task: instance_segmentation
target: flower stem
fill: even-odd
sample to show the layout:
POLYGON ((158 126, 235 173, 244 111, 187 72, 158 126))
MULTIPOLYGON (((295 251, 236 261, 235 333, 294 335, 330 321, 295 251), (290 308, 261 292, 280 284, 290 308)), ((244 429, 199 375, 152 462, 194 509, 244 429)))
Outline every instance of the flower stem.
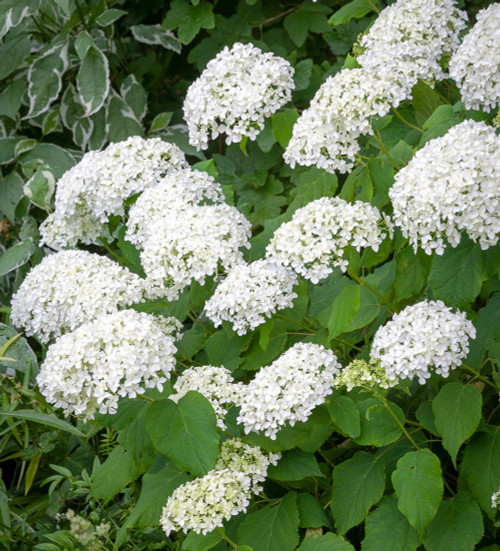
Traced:
POLYGON ((347 272, 351 278, 355 280, 358 284, 364 287, 377 297, 380 299, 381 303, 386 305, 391 311, 393 313, 396 311, 393 305, 389 302, 379 293, 374 289, 363 279, 358 276, 347 266, 347 272))
POLYGON ((225 531, 219 527, 216 528, 216 529, 220 536, 227 542, 236 550, 238 549, 238 545, 233 541, 229 538, 227 536, 225 533, 225 531))
MULTIPOLYGON (((380 399, 386 408, 394 419, 405 435, 414 447, 418 450, 420 450, 420 446, 417 444, 398 417, 394 412, 389 405, 388 401, 381 395, 378 392, 374 391, 374 395, 379 399, 380 399)), ((406 424, 406 418, 405 421, 406 424)))
POLYGON ((137 394, 137 397, 142 399, 150 403, 154 403, 155 401, 154 399, 147 396, 143 394, 137 394))
POLYGON ((393 111, 396 115, 404 124, 413 129, 423 134, 424 130, 419 127, 415 125, 414 125, 405 119, 399 112, 397 108, 393 107, 393 111))
POLYGON ((371 0, 366 0, 367 3, 375 13, 380 14, 380 10, 377 7, 375 3, 371 0))
POLYGON ((379 145, 381 150, 387 157, 390 162, 397 171, 399 171, 401 167, 396 163, 389 153, 387 149, 383 143, 380 136, 379 132, 377 131, 374 135, 375 140, 376 140, 379 145))
POLYGON ((473 378, 476 378, 495 389, 495 391, 499 392, 499 388, 493 383, 469 366, 465 364, 462 364, 462 367, 466 368, 469 372, 473 373, 475 377, 473 378))

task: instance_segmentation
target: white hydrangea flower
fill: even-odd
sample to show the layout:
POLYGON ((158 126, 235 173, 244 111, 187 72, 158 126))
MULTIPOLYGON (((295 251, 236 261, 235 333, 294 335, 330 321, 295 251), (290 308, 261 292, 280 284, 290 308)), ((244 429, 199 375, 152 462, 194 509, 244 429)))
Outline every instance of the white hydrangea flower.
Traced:
POLYGON ((217 424, 223 431, 227 428, 224 420, 227 413, 227 405, 236 402, 239 395, 238 386, 234 381, 230 371, 224 367, 204 366, 195 366, 187 369, 180 375, 173 386, 176 393, 168 397, 176 403, 188 392, 193 391, 200 392, 211 404, 215 412, 217 419, 217 424))
POLYGON ((355 69, 345 69, 327 79, 314 96, 309 108, 302 113, 294 126, 292 137, 284 153, 284 160, 293 168, 297 164, 307 166, 314 165, 329 172, 347 172, 351 170, 360 147, 357 141, 361 135, 372 134, 371 119, 376 115, 382 116, 388 113, 392 106, 396 107, 408 96, 409 90, 399 85, 390 72, 374 72, 359 68, 355 69))
POLYGON ((499 490, 491 495, 491 504, 492 508, 500 508, 500 487, 499 490))
POLYGON ((387 235, 392 236, 392 225, 390 219, 375 207, 360 201, 351 204, 338 197, 324 197, 309 203, 296 211, 290 221, 283 224, 276 230, 266 249, 266 257, 291 268, 315 284, 330 274, 337 265, 345 272, 348 262, 343 257, 344 249, 350 245, 358 250, 364 247, 370 247, 376 252, 387 235))
POLYGON ((214 467, 214 470, 231 469, 229 470, 241 472, 245 475, 250 477, 252 484, 251 488, 253 493, 258 493, 263 489, 258 485, 266 479, 269 465, 276 465, 278 461, 281 457, 281 453, 264 453, 260 447, 254 446, 244 443, 239 438, 227 439, 222 443, 220 455, 214 467))
POLYGON ((445 136, 430 141, 416 153, 409 163, 396 174, 395 182, 389 192, 394 209, 393 220, 402 230, 403 235, 409 239, 415 250, 420 247, 429 255, 435 249, 437 254, 442 254, 446 246, 445 238, 453 248, 459 244, 462 230, 484 250, 497 243, 500 230, 500 186, 500 141, 493 128, 482 122, 468 120, 450 129, 445 136))
POLYGON ((265 120, 290 100, 294 84, 293 79, 294 69, 286 60, 271 53, 265 53, 251 44, 236 43, 231 48, 225 47, 215 58, 210 61, 198 79, 189 87, 183 107, 185 120, 188 126, 190 144, 200 149, 207 149, 209 139, 214 139, 225 132, 227 144, 241 141, 244 135, 253 140, 264 127, 265 120))
POLYGON ((144 139, 134 135, 123 142, 111 144, 101 152, 92 151, 85 154, 81 161, 62 176, 57 184, 55 200, 55 210, 40 227, 43 242, 56 249, 69 246, 74 246, 79 242, 90 244, 95 243, 103 233, 110 216, 120 216, 124 214, 123 201, 132 195, 142 192, 145 188, 155 185, 168 171, 187 167, 184 155, 179 148, 158 138, 144 139))
POLYGON ((355 359, 343 368, 335 380, 335 386, 345 386, 348 392, 356 387, 364 387, 388 389, 396 385, 399 381, 397 380, 388 380, 385 368, 381 366, 380 361, 372 359, 368 362, 363 360, 355 359))
POLYGON ((490 110, 500 105, 500 3, 495 3, 478 12, 475 25, 452 56, 449 65, 450 76, 456 81, 466 108, 490 110))
POLYGON ((242 394, 238 422, 243 424, 245 433, 252 431, 263 431, 266 436, 275 439, 277 433, 287 422, 292 426, 299 421, 306 421, 315 407, 325 401, 325 397, 332 392, 335 377, 338 373, 341 366, 333 352, 319 345, 308 343, 297 343, 271 364, 260 369, 253 380, 248 384, 242 394))
POLYGON ((293 292, 293 286, 297 284, 297 277, 292 270, 268 260, 259 260, 251 263, 235 265, 224 280, 219 284, 205 305, 205 313, 216 327, 227 321, 233 323, 233 328, 240 336, 262 323, 276 311, 292 306, 297 294, 293 292))
POLYGON ((360 45, 365 51, 356 59, 363 68, 373 71, 386 71, 409 90, 420 79, 429 81, 440 80, 446 77, 440 63, 454 52, 459 44, 459 32, 466 27, 466 13, 458 9, 454 0, 398 0, 383 10, 361 40, 360 45))
POLYGON ((424 384, 434 371, 446 378, 450 370, 458 367, 469 352, 469 340, 475 338, 476 331, 472 323, 466 317, 465 313, 459 311, 455 313, 441 301, 424 301, 408 307, 393 316, 391 320, 377 330, 372 343, 371 356, 379 360, 390 381, 417 376, 420 384, 424 384))
POLYGON ((143 300, 144 281, 135 274, 106 257, 84 251, 70 250, 59 252, 45 257, 41 263, 31 269, 12 299, 11 321, 16 327, 23 327, 27 335, 37 335, 43 343, 77 328, 81 324, 91 321, 100 315, 115 312, 120 308, 143 300))
POLYGON ((223 525, 224 521, 246 510, 250 502, 251 495, 252 479, 244 473, 228 469, 210 470, 206 475, 186 483, 175 489, 163 509, 160 522, 167 536, 173 531, 182 531, 187 534, 191 530, 199 534, 205 534, 223 525))
POLYGON ((174 368, 176 348, 174 342, 179 336, 181 324, 173 318, 165 318, 129 310, 100 316, 91 323, 83 324, 74 331, 61 336, 50 346, 37 378, 40 391, 47 401, 57 407, 63 408, 65 414, 81 415, 91 420, 97 410, 101 413, 115 413, 119 397, 133 398, 144 392, 144 388, 156 387, 160 390, 174 368))
POLYGON ((224 198, 221 186, 208 173, 190 169, 184 169, 171 172, 161 179, 158 184, 145 190, 130 209, 127 227, 126 239, 140 248, 143 248, 150 238, 156 239, 156 229, 161 220, 169 215, 180 216, 177 212, 189 206, 223 203, 224 198))
POLYGON ((243 256, 239 249, 243 247, 249 248, 250 228, 250 222, 234 207, 224 204, 202 206, 186 206, 184 210, 168 213, 163 219, 158 220, 153 239, 148 240, 141 254, 141 262, 149 283, 148 296, 153 297, 165 297, 169 300, 175 300, 181 291, 194 280, 203 284, 206 276, 216 274, 219 266, 228 269, 237 264, 243 262, 243 256))

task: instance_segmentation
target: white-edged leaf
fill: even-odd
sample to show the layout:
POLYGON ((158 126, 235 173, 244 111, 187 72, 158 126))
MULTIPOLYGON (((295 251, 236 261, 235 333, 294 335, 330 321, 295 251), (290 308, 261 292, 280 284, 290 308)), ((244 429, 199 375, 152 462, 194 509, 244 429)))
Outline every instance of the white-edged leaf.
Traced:
POLYGON ((130 74, 122 83, 120 87, 120 93, 125 102, 132 110, 138 121, 142 120, 146 114, 147 110, 147 96, 146 92, 142 86, 137 80, 134 74, 130 74))
POLYGON ((176 53, 180 53, 181 49, 181 43, 174 33, 168 30, 162 29, 160 25, 132 25, 130 29, 135 39, 140 42, 150 45, 159 45, 167 49, 175 51, 176 53))
POLYGON ((94 122, 92 117, 84 117, 84 107, 80 102, 76 91, 72 83, 69 83, 62 97, 60 108, 61 119, 64 126, 72 131, 74 142, 81 147, 82 150, 85 150, 92 136, 94 128, 94 122))
POLYGON ((132 110, 123 99, 112 89, 107 103, 106 120, 106 131, 108 138, 111 142, 117 142, 122 141, 133 135, 144 136, 143 129, 132 110))
POLYGON ((102 107, 108 95, 110 86, 109 77, 109 64, 105 54, 94 45, 91 45, 87 51, 81 65, 76 78, 76 84, 80 99, 85 109, 85 116, 92 115, 102 107))
POLYGON ((52 173, 48 170, 38 169, 24 186, 24 193, 29 198, 32 203, 46 211, 50 211, 51 199, 55 189, 55 179, 52 173))
POLYGON ((62 86, 62 77, 68 66, 68 43, 58 43, 44 53, 31 64, 28 73, 28 86, 29 112, 25 119, 33 118, 49 109, 50 104, 58 97, 62 86))
POLYGON ((96 23, 103 27, 107 26, 113 23, 128 13, 128 12, 118 9, 112 8, 105 11, 96 18, 96 23))
POLYGON ((23 20, 25 18, 36 11, 39 3, 37 0, 33 1, 5 0, 0 3, 0 39, 4 37, 10 29, 17 27, 23 20))
POLYGON ((75 40, 74 44, 75 50, 81 62, 84 58, 88 50, 94 43, 94 41, 92 37, 86 30, 82 30, 77 36, 75 40))

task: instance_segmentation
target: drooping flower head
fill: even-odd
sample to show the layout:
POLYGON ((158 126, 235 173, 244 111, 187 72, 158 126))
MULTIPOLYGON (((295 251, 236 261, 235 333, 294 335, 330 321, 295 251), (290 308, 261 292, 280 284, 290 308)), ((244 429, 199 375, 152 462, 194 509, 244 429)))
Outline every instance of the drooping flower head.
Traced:
POLYGON ((76 328, 84 323, 91 321, 100 315, 114 312, 121 308, 143 300, 144 290, 144 281, 126 268, 121 267, 109 258, 84 251, 70 250, 56 253, 45 257, 40 264, 31 269, 12 299, 11 320, 15 326, 24 328, 27 335, 36 335, 44 342, 76 328))
POLYGON ((298 280, 293 271, 272 261, 264 260, 260 260, 247 264, 239 264, 234 266, 223 281, 219 284, 205 305, 205 312, 208 318, 218 327, 224 321, 232 322, 234 331, 241 335, 265 322, 266 317, 270 317, 275 311, 293 306, 293 301, 298 295, 292 291, 298 280))
POLYGON ((253 140, 264 127, 265 119, 274 113, 291 99, 291 93, 294 87, 293 79, 294 69, 286 60, 270 53, 265 53, 251 44, 236 43, 231 48, 225 47, 214 59, 210 61, 198 79, 189 86, 183 108, 185 120, 188 126, 190 143, 199 149, 207 149, 209 140, 226 133, 226 143, 240 142, 245 135, 253 140))
POLYGON ((120 216, 124 214, 124 200, 157 183, 169 171, 187 167, 184 155, 178 147, 156 138, 145 140, 135 135, 122 142, 112 144, 100 152, 93 151, 86 153, 80 162, 64 174, 57 183, 55 202, 55 210, 40 227, 43 242, 55 249, 74 246, 79 242, 90 244, 95 243, 103 233, 111 215, 120 216))
POLYGON ((469 340, 475 338, 476 331, 472 323, 468 320, 463 312, 454 312, 441 301, 423 301, 406 308, 397 314, 388 322, 377 330, 372 343, 371 356, 379 360, 381 365, 385 370, 389 381, 417 376, 420 384, 424 384, 433 371, 445 377, 449 376, 449 371, 458 367, 469 352, 469 340))
POLYGON ((179 336, 181 325, 177 320, 128 310, 100 316, 91 323, 83 324, 74 331, 61 336, 50 346, 37 378, 40 391, 47 401, 57 407, 63 408, 65 414, 81 415, 91 420, 97 410, 101 413, 116 412, 118 398, 126 396, 133 398, 144 392, 144 388, 156 387, 160 390, 174 368, 176 348, 174 342, 179 336))
POLYGON ((351 204, 338 197, 325 197, 311 202, 295 212, 291 221, 282 224, 275 232, 265 252, 268 258, 291 268, 304 277, 315 283, 329 275, 337 265, 344 271, 348 263, 343 256, 345 247, 351 246, 359 250, 364 247, 370 247, 376 251, 387 235, 392 236, 392 226, 388 217, 370 204, 359 201, 351 204))
POLYGON ((395 183, 388 192, 394 208, 393 221, 401 228, 403 235, 409 239, 415 250, 420 247, 429 255, 435 249, 438 255, 443 253, 447 242, 453 247, 457 247, 463 231, 484 250, 497 243, 500 230, 500 186, 500 141, 493 128, 482 122, 467 120, 448 131, 444 136, 430 141, 416 153, 407 165, 396 174, 395 183))
POLYGON ((315 407, 324 402, 326 396, 331 393, 335 375, 339 372, 341 366, 333 352, 319 345, 308 343, 297 343, 271 364, 260 369, 253 380, 248 384, 242 393, 238 422, 243 424, 245 433, 252 431, 263 431, 266 436, 275 439, 278 431, 288 422, 292 427, 297 421, 306 421, 315 407))

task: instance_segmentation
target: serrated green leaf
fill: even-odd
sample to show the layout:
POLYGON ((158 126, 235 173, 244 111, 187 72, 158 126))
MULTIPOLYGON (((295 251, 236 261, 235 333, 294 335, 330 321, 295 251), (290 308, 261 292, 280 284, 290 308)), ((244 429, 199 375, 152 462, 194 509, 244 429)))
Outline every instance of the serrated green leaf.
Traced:
POLYGON ((372 8, 366 0, 353 0, 335 12, 328 21, 331 26, 335 26, 348 23, 354 18, 360 18, 372 11, 372 8))
POLYGON ((297 505, 300 519, 299 526, 302 528, 319 528, 323 526, 331 527, 331 523, 324 509, 312 495, 308 493, 302 493, 297 496, 297 505))
POLYGON ((485 278, 485 256, 480 247, 469 240, 464 240, 455 248, 448 246, 442 256, 434 255, 429 276, 429 283, 435 299, 440 299, 450 306, 463 306, 472 301, 477 297, 481 289, 482 283, 485 278))
POLYGON ((27 410, 14 410, 16 411, 4 412, 0 412, 0 415, 24 420, 31 421, 73 434, 80 437, 86 437, 86 435, 72 425, 51 415, 41 413, 37 411, 27 410))
POLYGON ((491 427, 490 433, 482 432, 475 435, 467 445, 463 453, 463 459, 459 469, 460 475, 459 481, 464 478, 468 488, 481 507, 491 519, 495 517, 495 511, 491 506, 491 496, 500 488, 500 427, 491 427))
POLYGON ((421 535, 435 516, 441 502, 443 494, 443 483, 441 465, 438 457, 426 448, 421 450, 408 452, 398 461, 396 470, 392 474, 392 481, 398 500, 398 509, 403 513, 410 523, 417 531, 421 535))
POLYGON ((105 27, 113 23, 128 13, 128 12, 118 9, 112 8, 106 10, 99 15, 96 19, 96 23, 100 26, 105 27))
MULTIPOLYGON (((222 537, 217 533, 199 534, 191 530, 182 543, 182 551, 207 551, 211 549, 221 541, 222 537)), ((240 549, 240 546, 237 547, 240 549)))
POLYGON ((426 549, 430 551, 470 551, 474 551, 476 545, 482 538, 484 531, 482 516, 478 503, 469 495, 464 493, 460 493, 447 500, 443 500, 435 517, 428 527, 423 541, 426 549))
POLYGON ((297 549, 297 551, 354 551, 354 547, 342 537, 330 532, 320 536, 310 535, 305 538, 297 549))
POLYGON ((298 533, 299 517, 296 502, 296 494, 290 491, 280 500, 276 503, 267 505, 262 509, 247 515, 238 528, 238 542, 244 545, 248 545, 253 549, 259 551, 291 551, 295 548, 299 540, 298 533))
POLYGON ((294 110, 288 109, 289 110, 280 111, 273 115, 272 120, 272 131, 275 138, 284 150, 292 137, 293 127, 299 116, 298 112, 294 110))
POLYGON ((2 59, 2 63, 0 66, 0 80, 4 79, 17 69, 21 63, 30 53, 30 39, 25 35, 21 35, 0 44, 0 59, 2 59))
POLYGON ((338 185, 338 179, 335 175, 316 168, 310 168, 303 173, 300 177, 297 185, 290 193, 295 197, 287 209, 287 213, 293 213, 298 209, 305 206, 312 201, 324 197, 331 197, 334 195, 338 185))
POLYGON ((358 409, 351 398, 347 396, 333 396, 327 404, 328 410, 334 423, 340 432, 345 436, 356 437, 360 436, 361 429, 360 420, 360 414, 358 409))
POLYGON ((16 244, 5 251, 0 257, 0 276, 4 275, 13 271, 26 264, 36 249, 32 239, 27 239, 16 244))
POLYGON ((365 537, 362 543, 362 551, 386 551, 388 542, 390 541, 391 551, 415 551, 420 543, 420 539, 415 529, 411 526, 406 518, 398 509, 396 496, 386 496, 381 502, 379 507, 369 514, 366 520, 365 527, 365 537))
POLYGON ((400 425, 404 423, 405 417, 401 408, 392 402, 388 402, 393 414, 390 413, 377 398, 370 398, 355 403, 360 413, 360 421, 361 431, 359 436, 354 439, 359 445, 368 445, 380 447, 394 442, 402 436, 403 432, 400 425), (399 419, 400 424, 395 420, 394 415, 399 419))
POLYGON ((426 401, 422 401, 417 409, 416 414, 417 419, 424 428, 429 432, 437 436, 438 436, 438 432, 435 425, 434 420, 434 414, 432 410, 432 401, 428 400, 426 401))
POLYGON ((109 80, 109 65, 107 57, 95 45, 91 45, 88 49, 78 71, 76 78, 76 84, 80 100, 85 110, 85 116, 89 116, 97 112, 104 104, 109 92, 110 83, 109 80))
POLYGON ((177 404, 170 400, 160 400, 152 404, 146 411, 146 428, 156 449, 171 459, 178 468, 189 472, 196 476, 201 476, 205 474, 214 466, 219 454, 220 437, 217 429, 215 413, 209 401, 204 397, 196 392, 191 391, 178 400, 177 404))
POLYGON ((162 24, 163 29, 178 29, 178 36, 181 42, 187 45, 192 41, 202 28, 207 29, 212 29, 215 25, 215 21, 213 11, 213 6, 208 2, 202 1, 195 5, 190 5, 182 0, 174 0, 171 4, 165 19, 162 24))
POLYGON ((93 496, 98 499, 110 499, 136 479, 139 474, 136 468, 132 455, 120 446, 116 446, 105 460, 103 464, 99 465, 93 470, 91 478, 91 491, 93 496))
POLYGON ((204 349, 207 355, 209 363, 216 366, 223 366, 232 371, 236 369, 241 364, 243 360, 240 356, 246 349, 250 343, 251 338, 251 334, 247 333, 246 335, 241 336, 234 334, 229 335, 224 331, 217 331, 208 337, 205 343, 204 349))
POLYGON ((487 305, 479 310, 477 317, 474 324, 476 328, 477 332, 476 338, 471 341, 469 354, 464 363, 473 367, 479 367, 482 363, 485 354, 490 347, 500 340, 500 293, 495 293, 489 300, 487 305))
POLYGON ((291 481, 300 480, 307 477, 322 477, 324 476, 313 454, 305 452, 301 450, 294 449, 289 451, 284 452, 277 465, 271 465, 268 470, 268 476, 276 480, 285 481, 291 481))
POLYGON ((331 506, 335 521, 335 526, 341 535, 361 522, 366 516, 369 509, 381 499, 385 486, 384 462, 372 454, 364 452, 358 452, 350 459, 336 466, 333 471, 332 486, 332 502, 331 506))
POLYGON ((452 382, 443 386, 439 393, 432 401, 432 408, 434 415, 434 424, 443 440, 443 446, 449 453, 456 468, 456 456, 459 448, 476 430, 481 419, 482 396, 473 385, 464 385, 458 382, 452 382))
POLYGON ((352 285, 345 287, 333 301, 330 313, 330 318, 328 322, 329 338, 332 339, 336 337, 345 331, 355 316, 360 306, 360 288, 356 285, 352 285))
POLYGON ((130 28, 132 34, 137 41, 143 43, 150 45, 159 45, 166 49, 171 50, 177 53, 181 53, 181 41, 171 32, 162 28, 160 25, 132 25, 130 28))

